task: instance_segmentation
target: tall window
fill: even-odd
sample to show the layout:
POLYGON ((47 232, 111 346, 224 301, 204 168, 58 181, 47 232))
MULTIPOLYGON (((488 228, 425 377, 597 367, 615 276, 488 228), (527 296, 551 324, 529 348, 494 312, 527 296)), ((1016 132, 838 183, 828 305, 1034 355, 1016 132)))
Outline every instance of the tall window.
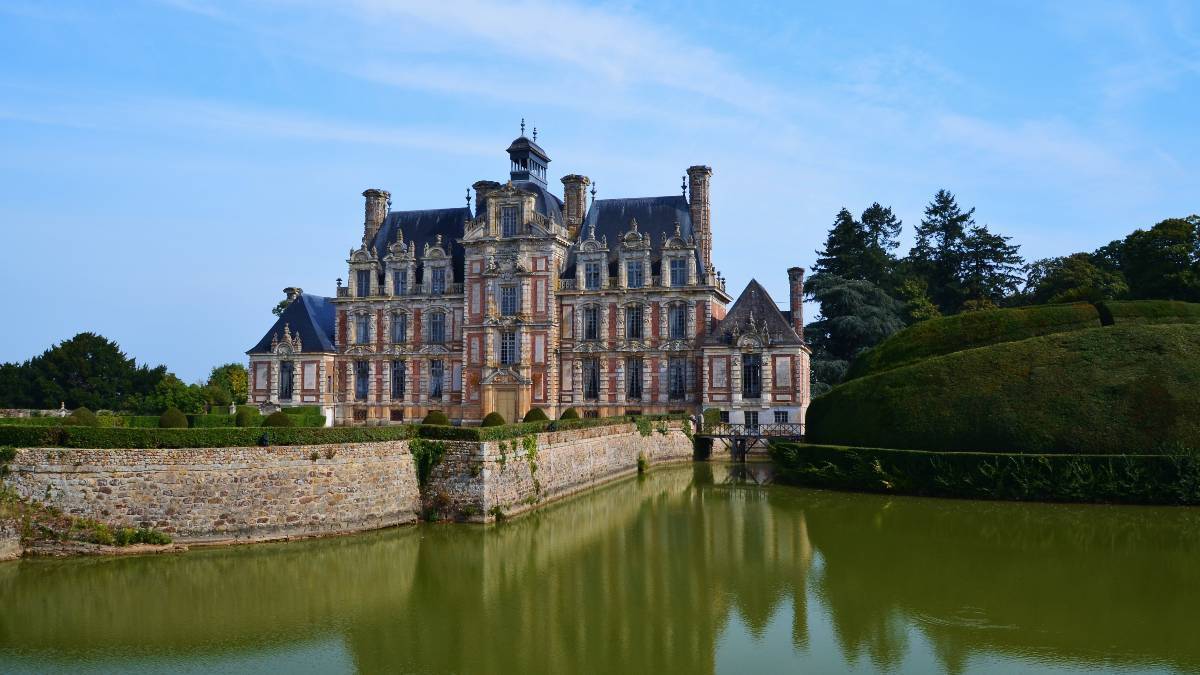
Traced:
POLYGON ((444 294, 446 291, 446 272, 445 268, 439 267, 431 271, 430 294, 444 294))
POLYGON ((517 208, 514 206, 505 206, 501 208, 501 232, 502 236, 507 237, 516 236, 518 227, 517 222, 517 208))
POLYGON ((686 394, 686 361, 682 358, 670 358, 668 362, 668 397, 673 400, 683 399, 686 394))
POLYGON ((518 298, 516 286, 502 286, 500 289, 500 296, 501 314, 505 316, 512 316, 518 314, 518 298))
POLYGON ((643 262, 640 260, 628 260, 626 263, 626 280, 628 288, 642 288, 644 285, 644 269, 643 262))
POLYGON ((643 360, 639 357, 631 357, 626 360, 626 397, 630 400, 640 400, 642 396, 643 360))
POLYGON ((357 297, 368 297, 370 294, 370 270, 358 270, 356 273, 356 293, 357 297))
POLYGON ((446 338, 445 321, 445 312, 435 311, 430 313, 429 318, 429 342, 433 344, 439 344, 444 343, 446 338))
POLYGON ((430 360, 430 380, 429 387, 430 397, 437 399, 442 397, 443 390, 444 368, 443 360, 438 359, 430 360))
POLYGON ((288 361, 282 361, 280 365, 279 399, 284 401, 291 400, 293 395, 294 362, 288 361))
POLYGON ((370 314, 362 313, 355 316, 355 342, 358 344, 368 344, 370 340, 370 314))
POLYGON ((744 354, 742 357, 742 396, 745 398, 760 398, 762 381, 761 379, 762 363, 762 357, 758 354, 744 354))
POLYGON ((744 414, 745 425, 751 429, 757 429, 759 426, 759 416, 758 411, 745 411, 744 414))
POLYGON ((630 340, 639 340, 643 339, 643 324, 644 312, 642 304, 628 305, 625 310, 626 326, 626 338, 630 340))
POLYGON ((774 422, 777 424, 785 424, 789 422, 789 415, 788 411, 784 410, 778 410, 774 412, 774 422))
POLYGON ((504 365, 510 365, 518 362, 518 353, 516 333, 512 331, 500 332, 500 362, 504 365))
POLYGON ((585 264, 584 270, 585 282, 585 289, 592 290, 601 289, 601 263, 597 262, 590 262, 585 264))
POLYGON ((684 286, 687 282, 687 260, 680 258, 675 258, 670 261, 670 283, 672 287, 684 286))
POLYGON ((674 304, 669 307, 668 321, 669 325, 669 335, 670 339, 685 339, 687 330, 687 306, 683 304, 674 304))
POLYGON ((355 396, 356 400, 364 401, 368 398, 369 378, 369 365, 367 361, 356 361, 354 365, 355 385, 355 396))
POLYGON ((600 339, 599 318, 599 308, 594 306, 583 307, 583 340, 596 340, 600 339))
POLYGON ((408 330, 407 321, 407 314, 402 312, 397 312, 392 314, 392 342, 398 344, 407 342, 407 334, 408 330))
POLYGON ((582 370, 584 395, 584 399, 595 400, 599 399, 599 393, 600 371, 599 360, 594 358, 591 358, 582 360, 582 370))
POLYGON ((406 362, 403 360, 393 360, 391 366, 391 398, 395 400, 403 399, 405 395, 406 385, 406 362))
POLYGON ((406 270, 393 271, 393 295, 401 296, 402 295, 406 295, 408 291, 407 276, 406 270))

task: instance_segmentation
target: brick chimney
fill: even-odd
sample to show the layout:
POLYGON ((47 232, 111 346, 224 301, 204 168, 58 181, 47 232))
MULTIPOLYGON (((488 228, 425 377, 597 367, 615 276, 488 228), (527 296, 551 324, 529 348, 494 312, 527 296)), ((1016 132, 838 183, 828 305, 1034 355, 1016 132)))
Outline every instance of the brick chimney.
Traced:
POLYGON ((364 234, 363 239, 365 245, 372 242, 387 216, 390 203, 390 193, 385 190, 371 188, 364 191, 365 207, 364 234))
POLYGON ((582 224, 586 216, 587 206, 587 188, 591 182, 587 176, 572 174, 561 178, 564 188, 564 220, 571 236, 575 236, 582 224))
POLYGON ((689 190, 689 200, 690 214, 703 266, 702 274, 708 274, 712 268, 712 240, 711 217, 709 195, 712 170, 710 166, 697 165, 687 168, 689 190))
POLYGON ((803 298, 805 269, 798 267, 792 267, 787 270, 789 279, 789 306, 793 328, 799 337, 804 340, 803 298))
POLYGON ((481 214, 485 213, 486 205, 486 197, 488 193, 501 187, 501 184, 495 181, 481 180, 474 183, 472 186, 475 192, 475 200, 474 217, 478 218, 481 214))

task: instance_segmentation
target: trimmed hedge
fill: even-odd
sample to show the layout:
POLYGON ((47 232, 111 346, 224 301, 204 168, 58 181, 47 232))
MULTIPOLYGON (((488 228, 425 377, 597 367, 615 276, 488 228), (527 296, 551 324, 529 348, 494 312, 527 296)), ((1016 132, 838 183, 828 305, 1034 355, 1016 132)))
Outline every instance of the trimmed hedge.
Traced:
POLYGON ((983 499, 1189 505, 1200 504, 1200 456, 1193 454, 1159 455, 1117 455, 977 453, 944 453, 909 450, 836 446, 775 442, 769 448, 780 480, 806 486, 913 495, 983 499))
POLYGON ((563 411, 560 416, 560 420, 576 420, 581 418, 575 407, 569 407, 563 411))
POLYGON ((1045 336, 950 354, 844 383, 813 401, 807 413, 806 440, 814 443, 933 450, 1108 454, 1159 454, 1178 448, 1200 448, 1200 328, 1192 325, 1134 325, 1097 328, 1045 336))
POLYGON ((522 422, 530 422, 549 421, 549 418, 543 409, 534 407, 530 409, 523 417, 522 422))
POLYGON ((926 358, 1044 335, 1076 331, 1101 326, 1100 315, 1096 307, 1086 302, 970 312, 923 321, 893 335, 875 347, 860 354, 851 364, 843 380, 847 381, 900 367, 926 358))
POLYGON ((481 423, 481 427, 491 427, 502 426, 506 424, 505 418, 499 413, 494 411, 486 414, 481 423))
POLYGON ((421 423, 423 425, 429 425, 450 426, 450 420, 444 412, 439 410, 431 410, 426 414, 421 423))
POLYGON ((1102 322, 1106 325, 1143 324, 1200 323, 1200 303, 1193 303, 1165 300, 1140 300, 1138 301, 1110 301, 1102 302, 1097 305, 1102 322))
POLYGON ((314 405, 307 406, 297 406, 281 408, 282 412, 290 415, 305 416, 321 416, 323 417, 320 406, 314 405))
POLYGON ((281 428, 291 427, 295 426, 291 416, 281 411, 277 411, 267 416, 262 422, 262 427, 281 428))
POLYGON ((159 428, 180 428, 185 429, 189 427, 189 422, 187 417, 178 408, 170 407, 159 416, 159 428))
POLYGON ((77 408, 69 415, 61 420, 64 425, 96 427, 100 426, 97 415, 92 411, 84 406, 77 408))

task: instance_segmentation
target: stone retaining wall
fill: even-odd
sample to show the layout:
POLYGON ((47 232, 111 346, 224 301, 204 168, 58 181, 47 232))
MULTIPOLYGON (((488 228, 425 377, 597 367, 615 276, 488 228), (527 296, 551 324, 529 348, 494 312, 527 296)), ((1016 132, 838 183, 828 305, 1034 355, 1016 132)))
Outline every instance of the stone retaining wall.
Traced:
POLYGON ((131 450, 49 449, 18 449, 5 481, 19 496, 53 506, 70 515, 94 518, 115 526, 148 526, 167 532, 178 542, 257 540, 357 531, 415 522, 420 502, 413 463, 407 441, 309 446, 131 450))

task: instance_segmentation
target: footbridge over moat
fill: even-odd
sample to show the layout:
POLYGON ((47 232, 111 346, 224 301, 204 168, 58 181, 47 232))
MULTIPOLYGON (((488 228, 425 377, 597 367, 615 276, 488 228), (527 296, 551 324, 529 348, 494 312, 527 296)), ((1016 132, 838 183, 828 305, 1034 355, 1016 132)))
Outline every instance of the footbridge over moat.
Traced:
POLYGON ((798 441, 803 440, 803 425, 799 423, 749 424, 719 423, 707 426, 698 436, 723 441, 729 448, 735 461, 745 461, 747 453, 755 447, 765 447, 772 440, 783 440, 798 441))

